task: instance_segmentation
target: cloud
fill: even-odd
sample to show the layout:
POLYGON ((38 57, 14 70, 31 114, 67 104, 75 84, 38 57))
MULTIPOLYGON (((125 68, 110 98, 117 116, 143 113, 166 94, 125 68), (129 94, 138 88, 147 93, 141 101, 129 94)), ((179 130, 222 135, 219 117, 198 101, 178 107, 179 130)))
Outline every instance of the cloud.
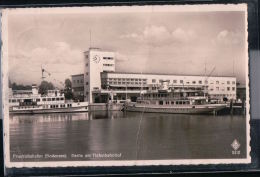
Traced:
POLYGON ((244 38, 240 32, 229 31, 227 30, 224 30, 220 31, 217 35, 215 39, 212 40, 213 44, 228 45, 234 45, 243 44, 244 40, 244 38))
POLYGON ((41 71, 40 69, 42 65, 47 71, 52 73, 53 78, 63 81, 66 78, 70 77, 70 75, 75 74, 82 73, 84 70, 84 56, 82 51, 78 49, 73 49, 68 43, 64 42, 55 42, 50 45, 46 47, 36 47, 31 50, 27 50, 21 49, 17 51, 15 55, 10 55, 10 60, 9 71, 11 79, 17 82, 22 81, 25 83, 38 83, 40 80, 41 71))
POLYGON ((129 60, 128 56, 125 55, 121 53, 117 52, 115 54, 115 59, 118 61, 128 61, 129 60))
POLYGON ((168 29, 164 26, 157 26, 151 25, 153 26, 148 26, 144 28, 144 30, 140 33, 132 33, 121 35, 120 38, 124 39, 128 39, 133 40, 135 41, 149 44, 153 46, 161 46, 170 44, 174 43, 187 42, 195 38, 195 32, 191 30, 185 30, 181 28, 178 28, 172 31, 168 29))
POLYGON ((11 56, 13 60, 21 60, 25 60, 29 61, 33 63, 50 64, 60 64, 65 63, 73 65, 76 65, 83 62, 83 52, 77 49, 72 49, 69 44, 68 44, 64 42, 56 42, 47 47, 38 47, 28 51, 19 50, 15 56, 11 56))

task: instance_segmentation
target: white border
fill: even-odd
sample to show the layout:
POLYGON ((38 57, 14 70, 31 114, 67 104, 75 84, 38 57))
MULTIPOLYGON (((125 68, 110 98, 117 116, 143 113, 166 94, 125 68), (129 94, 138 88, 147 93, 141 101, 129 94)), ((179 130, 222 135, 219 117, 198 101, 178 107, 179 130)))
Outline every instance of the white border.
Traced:
MULTIPOLYGON (((250 117, 249 113, 250 109, 249 90, 249 75, 248 71, 249 65, 248 59, 245 64, 246 68, 246 75, 248 76, 246 80, 246 92, 247 96, 246 101, 246 118, 247 126, 246 124, 247 142, 247 158, 239 159, 196 159, 174 160, 129 160, 107 161, 59 161, 37 162, 10 162, 9 126, 8 87, 8 15, 13 14, 17 15, 22 14, 35 14, 39 13, 44 14, 66 14, 101 13, 116 13, 157 12, 200 12, 223 11, 245 11, 245 19, 248 17, 247 12, 247 5, 243 4, 233 5, 235 4, 221 5, 176 5, 136 6, 126 6, 94 7, 77 7, 47 8, 32 8, 10 9, 4 9, 2 12, 2 51, 2 58, 1 62, 2 72, 2 87, 3 91, 2 98, 4 118, 3 117, 4 129, 4 149, 5 167, 9 168, 14 167, 66 167, 70 166, 75 167, 83 166, 87 167, 100 166, 135 166, 158 165, 188 165, 211 164, 242 164, 251 162, 250 151, 251 151, 250 144, 250 126, 249 121, 250 117)), ((246 55, 245 57, 248 58, 248 41, 246 40, 246 55)), ((247 32, 247 20, 246 20, 245 29, 247 32)), ((248 33, 246 32, 246 39, 248 38, 248 33)))

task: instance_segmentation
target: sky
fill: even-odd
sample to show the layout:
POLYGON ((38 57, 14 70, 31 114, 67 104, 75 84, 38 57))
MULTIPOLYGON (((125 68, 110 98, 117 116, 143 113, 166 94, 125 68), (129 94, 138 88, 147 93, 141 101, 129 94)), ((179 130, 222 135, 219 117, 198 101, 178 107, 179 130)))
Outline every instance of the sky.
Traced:
POLYGON ((11 81, 21 84, 39 84, 41 81, 41 65, 52 75, 46 79, 59 86, 58 81, 62 81, 74 74, 79 74, 84 72, 84 58, 83 54, 90 46, 116 52, 116 71, 121 72, 155 73, 166 74, 202 75, 209 74, 215 68, 212 75, 217 76, 236 76, 238 81, 242 83, 246 83, 246 68, 245 64, 247 60, 246 55, 247 47, 245 26, 246 22, 244 11, 205 11, 154 11, 152 7, 151 10, 145 11, 139 10, 135 12, 117 12, 114 8, 113 12, 85 13, 81 11, 76 13, 66 13, 66 9, 61 13, 54 13, 55 9, 47 13, 36 12, 32 13, 8 13, 8 46, 9 76, 11 81))

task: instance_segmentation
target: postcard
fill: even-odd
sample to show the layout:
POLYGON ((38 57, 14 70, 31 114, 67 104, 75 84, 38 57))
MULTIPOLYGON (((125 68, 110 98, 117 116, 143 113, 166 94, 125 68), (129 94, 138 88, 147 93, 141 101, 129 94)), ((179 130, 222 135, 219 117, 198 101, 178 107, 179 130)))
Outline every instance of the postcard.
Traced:
POLYGON ((68 7, 50 8, 7 8, 2 10, 1 23, 2 48, 1 53, 4 134, 5 164, 6 168, 19 167, 118 166, 222 164, 247 164, 251 162, 250 153, 250 118, 248 60, 247 4, 212 4, 210 5, 165 5, 119 6, 68 7))

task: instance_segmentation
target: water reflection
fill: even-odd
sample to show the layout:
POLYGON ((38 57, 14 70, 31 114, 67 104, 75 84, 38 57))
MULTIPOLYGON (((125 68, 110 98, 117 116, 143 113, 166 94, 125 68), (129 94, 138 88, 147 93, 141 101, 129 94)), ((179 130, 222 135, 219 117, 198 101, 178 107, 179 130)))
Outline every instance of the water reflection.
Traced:
MULTIPOLYGON (((127 159, 131 160, 138 159, 175 159, 220 158, 243 158, 246 154, 246 119, 242 116, 233 116, 227 115, 223 116, 201 115, 182 115, 170 114, 136 113, 115 111, 115 112, 100 111, 96 112, 83 113, 49 114, 25 115, 10 115, 10 136, 11 158, 12 154, 41 153, 49 153, 60 154, 65 153, 69 156, 67 160, 80 160, 76 158, 71 159, 69 154, 74 153, 83 153, 81 154, 102 152, 111 153, 122 153, 121 160, 127 159), (238 156, 233 156, 231 152, 232 150, 230 145, 235 138, 241 143, 240 149, 242 153, 238 156), (140 125, 140 131, 138 131, 140 125)), ((93 160, 91 158, 83 160, 93 160)), ((12 159, 14 162, 18 159, 12 159)), ((29 161, 33 159, 26 159, 29 161)))
POLYGON ((96 111, 96 112, 76 113, 61 113, 45 114, 25 115, 27 114, 19 115, 10 115, 10 116, 9 120, 10 124, 28 123, 32 123, 51 122, 70 121, 86 120, 101 119, 110 119, 125 118, 125 113, 120 111, 113 111, 115 112, 109 111, 96 111))

